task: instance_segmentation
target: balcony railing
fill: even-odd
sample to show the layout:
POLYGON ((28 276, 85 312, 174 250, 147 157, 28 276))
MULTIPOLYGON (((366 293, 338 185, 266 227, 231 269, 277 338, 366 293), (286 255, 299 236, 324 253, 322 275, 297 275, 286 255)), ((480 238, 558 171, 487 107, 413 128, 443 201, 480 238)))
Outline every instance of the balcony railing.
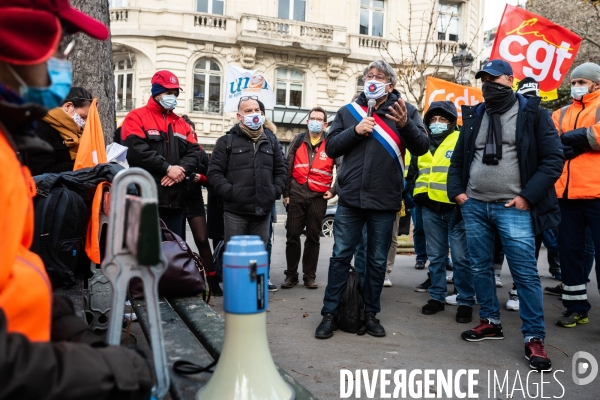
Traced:
POLYGON ((310 38, 315 38, 327 40, 333 40, 333 29, 329 28, 311 26, 298 21, 286 20, 277 20, 261 17, 257 17, 258 32, 267 36, 286 36, 310 38))
POLYGON ((380 38, 364 36, 360 36, 359 39, 359 47, 374 49, 376 49, 387 50, 389 41, 381 39, 380 38))
POLYGON ((223 109, 224 103, 215 101, 207 101, 199 99, 194 99, 190 101, 190 112, 200 113, 207 114, 216 114, 223 115, 223 109))
POLYGON ((110 10, 110 22, 128 21, 128 10, 124 9, 125 10, 110 10))
POLYGON ((216 15, 208 14, 199 14, 194 16, 194 26, 213 28, 221 30, 226 30, 227 20, 231 18, 216 15))
POLYGON ((130 98, 132 99, 117 99, 115 104, 115 108, 116 112, 126 112, 130 111, 135 108, 135 99, 130 98))

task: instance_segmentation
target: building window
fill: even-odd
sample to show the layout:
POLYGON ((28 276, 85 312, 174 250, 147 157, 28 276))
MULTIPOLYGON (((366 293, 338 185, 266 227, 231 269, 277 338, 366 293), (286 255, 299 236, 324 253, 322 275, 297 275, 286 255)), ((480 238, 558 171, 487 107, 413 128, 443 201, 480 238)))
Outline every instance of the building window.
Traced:
POLYGON ((276 105, 298 107, 302 107, 302 103, 304 79, 304 74, 296 70, 288 68, 278 68, 277 74, 276 105))
POLYGON ((384 23, 384 0, 361 0, 360 13, 360 34, 365 35, 383 37, 384 23))
POLYGON ((129 0, 110 0, 109 3, 109 7, 114 8, 123 7, 127 7, 129 2, 129 0))
POLYGON ((359 76, 357 79, 357 81, 356 92, 359 93, 359 94, 364 92, 364 80, 363 76, 359 76))
POLYGON ((203 58, 196 62, 194 69, 194 88, 191 111, 194 112, 222 114, 221 92, 222 78, 223 74, 221 68, 213 59, 203 58))
POLYGON ((197 12, 208 13, 213 14, 224 15, 224 0, 197 0, 197 12))
POLYGON ((114 73, 115 77, 116 107, 116 111, 131 111, 134 107, 135 100, 133 96, 133 89, 134 73, 133 64, 131 58, 128 57, 115 62, 114 73))
POLYGON ((305 21, 306 4, 306 0, 279 0, 278 15, 279 19, 287 19, 299 21, 305 21))
POLYGON ((444 40, 458 42, 459 40, 460 5, 453 3, 439 3, 439 12, 437 28, 438 36, 438 40, 444 40))

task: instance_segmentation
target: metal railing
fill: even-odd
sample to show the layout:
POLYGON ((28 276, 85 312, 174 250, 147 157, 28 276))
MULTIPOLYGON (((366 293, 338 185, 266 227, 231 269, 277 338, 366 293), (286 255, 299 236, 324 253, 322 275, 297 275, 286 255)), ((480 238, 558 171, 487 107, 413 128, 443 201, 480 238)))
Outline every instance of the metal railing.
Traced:
POLYGON ((130 111, 135 108, 135 99, 117 99, 115 103, 115 108, 116 112, 130 111))
POLYGON ((231 18, 216 15, 208 14, 199 14, 194 16, 194 26, 198 26, 218 29, 222 30, 226 30, 227 20, 231 18))
POLYGON ((223 109, 224 103, 215 101, 207 101, 199 99, 194 99, 190 101, 190 112, 193 112, 207 114, 219 114, 219 115, 223 114, 223 109))
POLYGON ((367 36, 362 36, 360 37, 359 38, 359 47, 386 50, 389 42, 385 40, 367 36))

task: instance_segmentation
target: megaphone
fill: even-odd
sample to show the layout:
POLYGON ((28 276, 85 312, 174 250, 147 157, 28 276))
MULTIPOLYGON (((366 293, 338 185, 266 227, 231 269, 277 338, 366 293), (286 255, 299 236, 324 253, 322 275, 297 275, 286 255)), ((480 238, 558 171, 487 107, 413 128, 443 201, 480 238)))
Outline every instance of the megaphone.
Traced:
POLYGON ((296 396, 294 390, 280 375, 273 361, 268 344, 266 329, 266 312, 268 304, 268 256, 263 243, 258 236, 234 236, 227 244, 223 257, 224 306, 225 316, 225 335, 223 348, 213 375, 207 384, 196 394, 196 400, 294 400, 296 396))

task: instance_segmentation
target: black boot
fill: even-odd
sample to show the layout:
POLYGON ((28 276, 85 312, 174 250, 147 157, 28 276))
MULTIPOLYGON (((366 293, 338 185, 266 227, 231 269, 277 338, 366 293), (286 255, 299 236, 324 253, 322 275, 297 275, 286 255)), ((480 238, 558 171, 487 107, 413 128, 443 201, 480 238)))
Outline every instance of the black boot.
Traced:
POLYGON ((316 338, 322 339, 326 339, 332 337, 335 330, 337 330, 337 323, 338 317, 332 314, 325 314, 320 324, 317 328, 315 335, 316 338))
POLYGON ((365 320, 367 332, 369 334, 376 337, 382 337, 386 335, 386 334, 385 330, 381 324, 380 324, 378 319, 376 319, 374 314, 366 314, 365 316, 365 320))

